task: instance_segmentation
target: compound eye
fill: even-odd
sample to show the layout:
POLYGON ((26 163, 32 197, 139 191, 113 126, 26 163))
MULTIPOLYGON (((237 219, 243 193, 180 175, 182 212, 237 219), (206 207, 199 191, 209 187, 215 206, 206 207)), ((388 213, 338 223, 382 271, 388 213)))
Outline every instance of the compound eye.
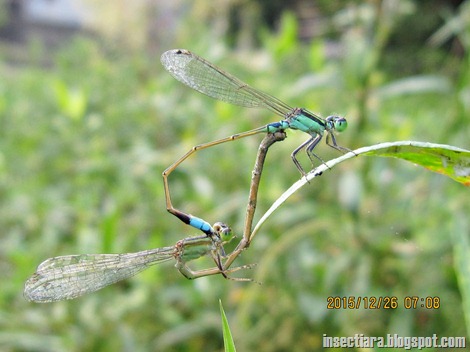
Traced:
POLYGON ((228 241, 234 237, 234 235, 230 227, 227 225, 221 222, 218 222, 213 225, 213 227, 214 231, 218 234, 222 241, 228 241))
POLYGON ((335 121, 334 119, 334 124, 335 130, 339 132, 344 132, 342 131, 346 130, 348 124, 347 123, 346 119, 342 117, 336 117, 335 121))

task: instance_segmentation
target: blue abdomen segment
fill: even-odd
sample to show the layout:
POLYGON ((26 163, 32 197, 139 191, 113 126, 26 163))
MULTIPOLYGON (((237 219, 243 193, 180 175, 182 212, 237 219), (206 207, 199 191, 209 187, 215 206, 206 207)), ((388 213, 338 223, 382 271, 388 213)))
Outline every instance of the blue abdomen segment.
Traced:
POLYGON ((209 223, 204 220, 194 216, 187 214, 175 209, 174 209, 170 212, 173 214, 186 224, 187 224, 203 232, 208 235, 212 235, 214 231, 212 227, 209 223))
POLYGON ((190 226, 195 227, 195 228, 200 230, 207 234, 210 233, 212 233, 212 227, 209 223, 202 219, 192 216, 190 216, 189 223, 190 226))

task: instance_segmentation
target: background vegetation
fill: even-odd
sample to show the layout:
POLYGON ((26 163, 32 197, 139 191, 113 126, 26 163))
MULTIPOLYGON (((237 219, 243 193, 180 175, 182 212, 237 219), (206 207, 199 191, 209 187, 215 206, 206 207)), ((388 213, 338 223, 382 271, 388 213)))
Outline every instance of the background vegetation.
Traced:
MULTIPOLYGON (((192 146, 278 120, 266 111, 245 109, 212 100, 182 86, 162 69, 158 58, 165 49, 186 47, 254 85, 295 106, 303 106, 323 116, 338 114, 346 116, 351 127, 337 138, 341 145, 352 149, 374 143, 408 139, 449 144, 469 149, 470 72, 469 67, 469 1, 454 8, 436 1, 379 1, 317 2, 321 12, 315 37, 301 40, 299 22, 292 12, 277 11, 280 20, 252 21, 263 18, 262 3, 252 1, 219 10, 195 1, 179 16, 171 38, 149 46, 147 41, 132 41, 135 32, 78 37, 53 54, 34 44, 28 48, 28 64, 12 64, 5 49, 1 65, 0 96, 0 349, 7 351, 146 351, 151 350, 210 351, 223 349, 218 299, 222 300, 239 351, 320 350, 322 334, 333 336, 398 334, 402 336, 468 336, 464 312, 470 293, 462 290, 463 274, 455 268, 454 254, 465 249, 458 243, 470 236, 468 190, 456 182, 397 160, 360 157, 316 179, 276 212, 237 263, 258 263, 257 268, 242 274, 260 281, 262 285, 228 281, 216 276, 188 282, 169 263, 153 268, 132 279, 77 300, 44 305, 29 303, 22 298, 23 283, 42 260, 54 256, 78 253, 120 253, 170 245, 194 232, 165 211, 161 172, 192 146), (401 305, 395 310, 327 310, 328 296, 397 296, 401 305), (405 309, 402 303, 405 296, 440 296, 440 309, 405 309)), ((250 176, 260 136, 203 151, 183 164, 171 178, 174 205, 211 222, 226 221, 236 230, 242 229, 250 176)), ((268 157, 259 197, 258 216, 299 177, 289 155, 307 136, 289 131, 287 140, 273 146, 268 157)), ((317 149, 325 160, 338 154, 323 145, 317 149)), ((203 268, 211 264, 201 259, 192 266, 203 268)))

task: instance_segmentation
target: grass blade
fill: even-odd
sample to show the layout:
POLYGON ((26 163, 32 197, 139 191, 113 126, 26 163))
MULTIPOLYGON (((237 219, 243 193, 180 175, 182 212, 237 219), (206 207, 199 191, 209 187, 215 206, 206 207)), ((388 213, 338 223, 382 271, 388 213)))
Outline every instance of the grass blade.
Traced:
POLYGON ((219 303, 222 320, 223 334, 224 343, 224 347, 226 352, 236 352, 236 350, 232 336, 228 322, 227 318, 224 311, 221 300, 219 300, 219 303))

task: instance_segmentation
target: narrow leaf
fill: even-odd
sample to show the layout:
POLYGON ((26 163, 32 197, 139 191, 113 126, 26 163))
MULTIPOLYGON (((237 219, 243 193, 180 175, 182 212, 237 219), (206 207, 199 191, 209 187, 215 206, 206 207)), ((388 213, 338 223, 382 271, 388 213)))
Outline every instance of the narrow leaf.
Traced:
POLYGON ((371 156, 392 157, 402 159, 424 167, 431 171, 436 172, 449 177, 458 182, 466 186, 470 186, 470 151, 452 146, 439 144, 411 141, 399 141, 378 144, 373 146, 363 147, 326 162, 310 172, 295 183, 279 197, 262 217, 255 227, 252 233, 251 238, 255 236, 264 222, 268 219, 271 214, 294 193, 327 170, 331 169, 336 165, 347 160, 363 155, 371 156))
POLYGON ((221 300, 219 300, 219 304, 221 313, 222 321, 223 332, 224 346, 226 352, 236 352, 236 350, 232 336, 228 322, 227 318, 224 311, 221 300))
POLYGON ((463 219, 460 224, 456 224, 456 228, 452 231, 454 246, 454 266, 462 296, 464 314, 467 324, 467 333, 470 334, 470 242, 468 236, 468 230, 469 228, 467 219, 463 219))

